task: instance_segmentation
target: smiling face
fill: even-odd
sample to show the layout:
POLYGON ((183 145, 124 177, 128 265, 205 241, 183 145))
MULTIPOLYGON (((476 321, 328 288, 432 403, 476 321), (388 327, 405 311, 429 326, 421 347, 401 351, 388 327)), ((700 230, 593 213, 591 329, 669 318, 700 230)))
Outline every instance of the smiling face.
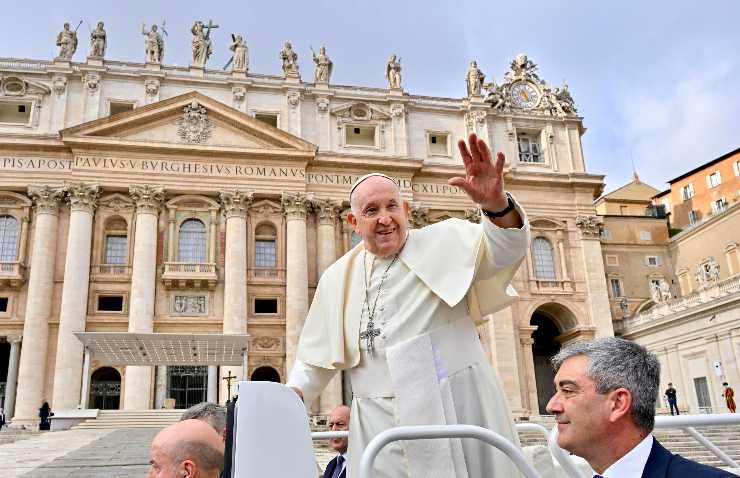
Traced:
POLYGON ((398 253, 405 242, 408 229, 409 207, 408 203, 402 200, 397 186, 390 180, 381 176, 375 176, 367 179, 358 185, 352 194, 351 201, 352 211, 348 214, 347 219, 354 231, 362 237, 365 249, 374 254, 383 257, 398 253))
POLYGON ((556 392, 547 405, 547 411, 555 415, 559 432, 558 443, 560 447, 588 460, 594 449, 598 448, 603 436, 609 433, 609 421, 611 406, 608 394, 601 394, 596 391, 596 383, 586 375, 591 362, 586 356, 578 355, 565 360, 556 374, 555 379, 556 392))
MULTIPOLYGON (((346 406, 338 406, 332 413, 328 424, 330 431, 349 431, 350 408, 346 406)), ((334 438, 330 440, 330 446, 337 452, 341 454, 346 453, 348 446, 348 438, 334 438)))

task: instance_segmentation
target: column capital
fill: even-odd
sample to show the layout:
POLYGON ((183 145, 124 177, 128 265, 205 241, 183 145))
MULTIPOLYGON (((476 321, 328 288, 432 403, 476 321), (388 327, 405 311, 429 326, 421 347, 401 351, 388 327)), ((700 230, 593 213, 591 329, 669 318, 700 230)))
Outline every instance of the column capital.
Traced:
POLYGON ((159 186, 141 185, 133 185, 129 187, 129 193, 131 197, 136 203, 137 213, 145 213, 157 215, 160 207, 165 198, 165 189, 159 186))
POLYGON ((310 203, 313 198, 311 194, 307 194, 298 192, 287 192, 282 195, 281 201, 284 213, 288 220, 295 219, 305 220, 307 216, 310 203))
POLYGON ((22 335, 7 335, 6 338, 7 342, 12 343, 10 344, 17 343, 23 342, 22 341, 22 335))
POLYGON ((601 217, 593 215, 579 215, 576 220, 576 225, 579 229, 583 238, 593 238, 598 239, 600 235, 603 223, 603 219, 601 217))
POLYGON ((327 198, 319 198, 310 202, 318 218, 319 225, 329 225, 334 226, 338 218, 341 207, 341 202, 327 198))
POLYGON ((78 184, 65 186, 65 191, 72 211, 82 211, 92 214, 96 206, 100 191, 98 184, 87 184, 82 183, 78 184))
POLYGON ((428 214, 429 208, 424 206, 421 202, 413 202, 411 205, 411 223, 412 227, 416 228, 420 228, 425 226, 429 224, 428 214))
POLYGON ((35 205, 36 214, 45 214, 58 215, 58 211, 59 203, 62 199, 64 195, 64 187, 54 187, 45 185, 43 186, 29 186, 28 193, 35 205))
POLYGON ((234 188, 236 189, 222 191, 219 193, 221 204, 224 210, 225 215, 227 219, 233 217, 246 218, 247 211, 254 198, 254 192, 250 190, 241 190, 234 188))
POLYGON ((471 209, 466 209, 464 213, 464 218, 469 221, 475 223, 480 223, 481 221, 481 212, 479 208, 469 208, 471 209))

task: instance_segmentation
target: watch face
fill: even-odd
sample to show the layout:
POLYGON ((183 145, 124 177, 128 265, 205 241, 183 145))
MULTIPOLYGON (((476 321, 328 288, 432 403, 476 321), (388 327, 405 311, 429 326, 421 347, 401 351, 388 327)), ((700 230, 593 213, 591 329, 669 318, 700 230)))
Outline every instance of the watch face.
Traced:
POLYGON ((514 84, 511 88, 511 93, 512 103, 519 108, 528 109, 536 107, 540 100, 540 94, 536 87, 528 82, 522 81, 514 84))

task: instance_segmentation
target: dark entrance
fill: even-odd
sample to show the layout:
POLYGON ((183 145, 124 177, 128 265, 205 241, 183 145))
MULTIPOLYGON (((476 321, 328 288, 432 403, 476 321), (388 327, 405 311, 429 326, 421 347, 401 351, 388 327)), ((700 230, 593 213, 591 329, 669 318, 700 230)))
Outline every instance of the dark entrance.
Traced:
POLYGON ((280 377, 278 372, 274 368, 267 366, 263 366, 254 370, 251 376, 251 381, 267 381, 280 383, 280 377))
POLYGON ((7 373, 9 364, 10 348, 10 344, 7 342, 0 342, 0 408, 5 408, 6 389, 7 373))
POLYGON ((207 386, 208 366, 168 366, 167 370, 168 374, 168 388, 169 392, 168 396, 175 399, 175 407, 179 409, 185 409, 202 402, 206 401, 207 395, 207 386))
POLYGON ((530 321, 530 325, 537 326, 537 330, 532 335, 533 341, 532 350, 537 391, 539 413, 542 415, 547 414, 546 405, 555 392, 553 381, 555 374, 549 359, 559 351, 561 345, 554 339, 561 334, 556 324, 549 318, 541 313, 535 312, 530 321))
POLYGON ((101 367, 92 374, 90 388, 89 407, 106 410, 118 410, 120 405, 121 381, 120 373, 115 368, 109 367, 101 367))

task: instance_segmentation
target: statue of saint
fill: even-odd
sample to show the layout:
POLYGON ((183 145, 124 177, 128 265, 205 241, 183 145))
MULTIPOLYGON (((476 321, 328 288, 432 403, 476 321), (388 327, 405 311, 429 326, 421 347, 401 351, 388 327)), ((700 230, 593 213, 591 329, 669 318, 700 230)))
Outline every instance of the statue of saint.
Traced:
POLYGON ((282 68, 283 72, 286 77, 290 75, 297 75, 299 71, 298 58, 297 53, 293 50, 290 42, 285 42, 284 46, 280 52, 280 58, 282 61, 282 68))
POLYGON ((104 24, 102 21, 97 23, 96 28, 90 34, 90 58, 104 58, 107 44, 106 32, 104 28, 104 24))
POLYGON ((164 53, 164 42, 162 37, 157 30, 158 30, 157 25, 152 25, 150 30, 146 31, 145 24, 142 24, 142 33, 145 37, 145 48, 146 62, 149 63, 158 64, 162 62, 164 53))
POLYGON ((390 89, 401 89, 401 84, 402 80, 401 73, 401 59, 397 58, 395 54, 393 54, 387 63, 386 68, 386 77, 388 81, 390 89))
POLYGON ((629 302, 627 298, 623 296, 619 303, 619 306, 621 310, 623 318, 624 317, 628 317, 629 313, 629 302))
POLYGON ((248 48, 245 41, 241 35, 236 34, 232 34, 232 43, 229 49, 233 52, 232 65, 232 71, 239 72, 246 72, 248 69, 248 48))
POLYGON ((485 78, 485 74, 477 67, 477 61, 471 61, 469 69, 466 76, 467 91, 468 97, 474 96, 480 96, 482 91, 483 83, 485 78))
POLYGON ((196 21, 191 28, 191 32, 193 36, 192 41, 192 56, 193 66, 204 67, 207 61, 212 54, 212 41, 210 38, 210 32, 212 28, 218 28, 218 25, 213 25, 210 20, 208 25, 206 25, 201 21, 196 21))
POLYGON ((315 83, 329 83, 333 68, 333 63, 326 54, 326 48, 322 46, 317 56, 312 49, 313 59, 316 65, 315 72, 315 83))
POLYGON ((63 60, 70 60, 74 54, 77 48, 78 42, 76 30, 72 32, 69 23, 64 23, 63 30, 57 35, 56 44, 59 48, 59 53, 57 58, 63 60))

